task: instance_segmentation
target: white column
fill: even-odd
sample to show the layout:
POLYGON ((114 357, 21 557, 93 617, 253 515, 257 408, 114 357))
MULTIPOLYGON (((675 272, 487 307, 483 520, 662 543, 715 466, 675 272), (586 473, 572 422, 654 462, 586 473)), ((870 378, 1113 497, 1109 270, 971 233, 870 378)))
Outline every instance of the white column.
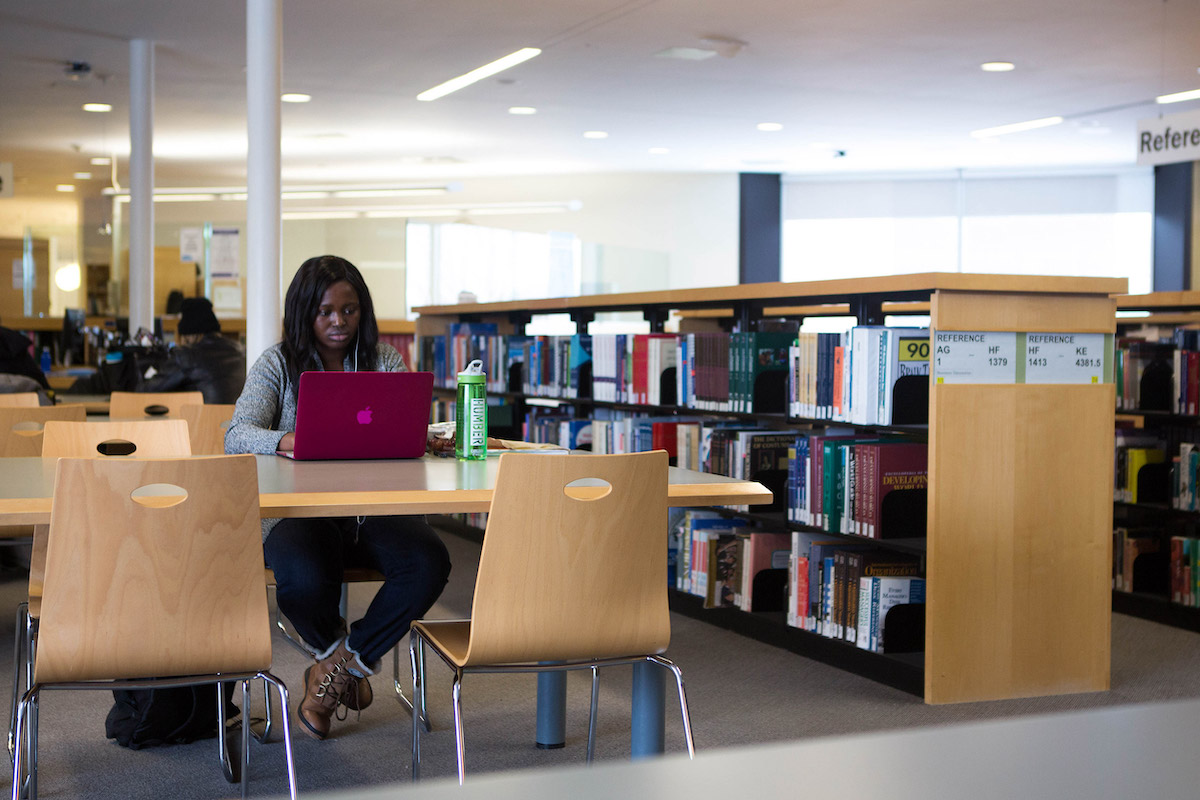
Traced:
POLYGON ((282 21, 281 0, 247 0, 247 122, 248 126, 247 275, 247 363, 251 365, 263 351, 280 340, 282 314, 281 275, 281 161, 280 157, 281 123, 280 105, 282 21))
POLYGON ((154 175, 153 158, 154 41, 140 39, 130 42, 130 129, 131 145, 130 166, 129 261, 128 283, 129 291, 129 325, 131 335, 141 328, 153 331, 154 266, 153 197, 154 175))

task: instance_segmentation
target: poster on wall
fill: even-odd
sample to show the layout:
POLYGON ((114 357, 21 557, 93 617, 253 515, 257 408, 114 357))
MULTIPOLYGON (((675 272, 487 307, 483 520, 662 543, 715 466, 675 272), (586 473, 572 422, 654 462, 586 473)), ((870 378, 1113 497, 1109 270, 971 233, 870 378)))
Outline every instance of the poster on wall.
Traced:
POLYGON ((183 228, 179 230, 180 244, 180 262, 185 263, 199 263, 203 256, 203 234, 201 228, 183 228))
POLYGON ((209 277, 213 279, 238 279, 240 272, 240 237, 239 230, 235 228, 213 228, 210 243, 209 277))

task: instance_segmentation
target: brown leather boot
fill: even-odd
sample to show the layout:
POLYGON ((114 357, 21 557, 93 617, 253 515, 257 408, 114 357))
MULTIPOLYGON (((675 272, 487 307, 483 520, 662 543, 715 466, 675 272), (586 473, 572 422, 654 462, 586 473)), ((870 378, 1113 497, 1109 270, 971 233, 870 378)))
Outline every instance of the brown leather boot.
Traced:
POLYGON ((366 681, 350 673, 348 668, 352 662, 358 668, 354 654, 347 649, 346 642, 343 638, 331 653, 306 670, 304 676, 305 691, 298 708, 298 717, 305 731, 319 740, 325 739, 329 733, 332 718, 340 702, 350 708, 348 701, 354 702, 358 709, 364 708, 372 698, 368 691, 365 704, 361 687, 366 681))

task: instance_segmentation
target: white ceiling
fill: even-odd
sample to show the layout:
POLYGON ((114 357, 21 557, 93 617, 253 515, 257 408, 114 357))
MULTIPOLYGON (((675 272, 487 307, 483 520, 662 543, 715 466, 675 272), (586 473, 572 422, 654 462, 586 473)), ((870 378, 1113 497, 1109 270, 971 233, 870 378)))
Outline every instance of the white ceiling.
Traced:
MULTIPOLYGON (((1158 108, 1155 95, 1200 87, 1200 0, 519 0, 283 0, 283 90, 311 93, 309 105, 282 107, 284 185, 397 182, 493 175, 649 170, 822 174, 914 170, 1071 167, 1134 164, 1137 119, 1200 108, 1200 101, 1158 108), (416 102, 418 92, 527 45, 544 49, 540 57, 433 103, 416 102), (713 36, 746 42, 736 56, 687 61, 655 57, 667 47, 696 47, 713 36), (981 142, 969 136, 971 130, 1053 115, 1068 119, 1055 127, 981 142), (990 74, 978 68, 987 59, 1016 62, 1014 72, 990 74), (512 105, 535 106, 536 116, 510 116, 512 105), (781 122, 782 132, 760 133, 759 122, 781 122), (607 140, 583 139, 585 130, 607 130, 607 140)), ((137 37, 156 41, 155 166, 157 186, 245 185, 245 3, 240 0, 0 0, 0 161, 14 162, 17 191, 26 198, 49 193, 97 154, 128 153, 129 42, 137 37), (63 68, 71 61, 90 64, 91 76, 71 81, 63 68), (104 116, 81 111, 83 101, 108 101, 116 110, 104 116)), ((80 187, 91 194, 106 182, 98 177, 80 187)), ((128 181, 123 157, 118 178, 128 181)))

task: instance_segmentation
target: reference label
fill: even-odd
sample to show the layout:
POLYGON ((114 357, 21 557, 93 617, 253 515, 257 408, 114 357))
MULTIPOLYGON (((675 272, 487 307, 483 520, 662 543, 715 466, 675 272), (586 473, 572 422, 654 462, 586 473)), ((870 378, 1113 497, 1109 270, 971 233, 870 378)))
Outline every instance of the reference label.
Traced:
POLYGON ((932 368, 934 383, 1009 384, 1017 383, 1017 334, 1013 332, 992 332, 934 331, 933 336, 934 350, 932 368))
POLYGON ((1106 338, 1104 334, 1060 333, 1026 333, 1024 358, 1025 382, 1031 384, 1084 384, 1104 382, 1106 355, 1106 338))

